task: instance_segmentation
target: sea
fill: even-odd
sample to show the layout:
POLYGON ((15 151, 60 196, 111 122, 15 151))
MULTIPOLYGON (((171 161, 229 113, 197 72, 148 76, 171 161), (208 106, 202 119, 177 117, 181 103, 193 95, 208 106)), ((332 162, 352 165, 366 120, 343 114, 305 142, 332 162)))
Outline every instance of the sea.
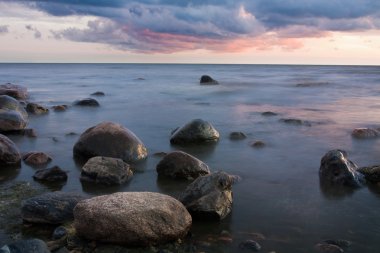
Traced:
MULTIPOLYGON (((221 221, 194 221, 191 231, 193 242, 209 242, 205 252, 242 252, 238 244, 249 239, 254 239, 262 246, 261 252, 294 253, 312 252, 316 244, 328 239, 344 239, 352 243, 346 251, 365 253, 380 252, 380 186, 372 185, 341 194, 321 187, 318 173, 322 156, 331 149, 341 149, 346 151, 350 160, 360 166, 380 165, 380 139, 355 139, 351 135, 353 129, 363 127, 380 128, 380 66, 242 65, 152 64, 0 64, 0 83, 13 83, 26 86, 30 94, 29 100, 47 107, 64 104, 70 105, 66 112, 51 111, 46 115, 30 116, 28 127, 35 129, 38 137, 10 136, 22 152, 37 150, 49 153, 53 159, 49 166, 57 165, 68 172, 68 182, 59 186, 46 186, 34 181, 32 177, 37 170, 23 163, 20 170, 0 173, 3 185, 22 181, 49 191, 57 190, 82 193, 89 196, 93 196, 123 191, 147 191, 158 192, 178 197, 190 182, 174 180, 158 180, 156 166, 162 158, 154 153, 182 150, 204 161, 214 171, 223 171, 238 176, 242 179, 233 186, 233 205, 231 214, 221 221), (80 178, 81 166, 73 158, 73 146, 83 131, 103 121, 110 121, 122 124, 136 134, 147 147, 149 155, 144 162, 134 165, 135 172, 131 181, 119 187, 105 187, 82 185, 80 178), (215 145, 173 146, 169 142, 172 130, 185 124, 193 119, 202 119, 211 123, 220 132, 220 139, 215 145), (95 91, 103 91, 106 96, 96 97, 101 107, 85 107, 71 106, 75 100, 87 98, 95 91), (199 80, 205 73, 218 81, 220 85, 200 85, 199 80), (230 140, 229 133, 237 131, 245 133, 247 138, 243 140, 230 140), (288 124, 282 119, 299 119, 308 124, 288 124), (255 141, 265 142, 265 147, 251 147, 255 141), (266 111, 275 112, 273 116, 261 115, 266 111), (230 239, 223 238, 227 234, 230 239)), ((5 243, 13 240, 4 227, 0 229, 0 242, 5 243)), ((34 236, 21 233, 20 237, 34 236)))

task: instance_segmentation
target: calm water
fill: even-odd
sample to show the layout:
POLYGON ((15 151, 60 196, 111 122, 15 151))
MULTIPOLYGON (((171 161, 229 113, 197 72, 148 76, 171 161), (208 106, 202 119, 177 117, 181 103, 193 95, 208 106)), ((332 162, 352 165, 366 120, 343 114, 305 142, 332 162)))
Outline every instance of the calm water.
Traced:
MULTIPOLYGON (((221 138, 217 145, 182 149, 205 161, 214 171, 221 170, 241 176, 243 180, 233 187, 234 197, 233 211, 226 220, 214 223, 195 223, 192 230, 195 238, 206 238, 228 229, 235 240, 231 246, 223 246, 214 252, 238 252, 237 243, 250 237, 249 233, 262 233, 267 239, 260 242, 264 252, 297 253, 311 252, 315 244, 324 239, 345 239, 353 242, 350 252, 380 252, 380 190, 365 188, 356 191, 350 195, 339 197, 320 189, 318 171, 321 157, 330 149, 340 148, 348 151, 350 159, 360 166, 380 164, 380 140, 355 140, 349 135, 354 127, 380 127, 380 67, 306 66, 224 65, 53 64, 0 64, 0 83, 11 82, 28 86, 32 101, 51 107, 57 104, 71 104, 74 100, 87 97, 95 91, 103 91, 107 95, 96 99, 102 104, 99 108, 70 107, 66 112, 57 113, 52 111, 47 115, 30 117, 29 127, 37 130, 38 138, 12 137, 22 152, 37 150, 48 152, 53 158, 51 165, 57 165, 69 171, 69 180, 62 190, 83 192, 90 195, 95 195, 120 191, 155 191, 177 196, 187 184, 170 181, 158 181, 155 167, 161 158, 152 155, 156 152, 176 150, 169 142, 171 130, 195 118, 201 118, 210 122, 219 130, 221 138), (65 136, 70 132, 82 133, 86 129, 105 120, 121 123, 135 133, 147 145, 150 155, 146 161, 136 167, 137 171, 130 183, 118 188, 95 188, 82 185, 79 180, 80 168, 72 159, 72 147, 79 136, 65 136), (279 118, 296 118, 311 121, 312 127, 285 125, 279 118), (215 86, 200 86, 198 80, 202 74, 209 74, 221 83, 215 86), (242 141, 231 141, 228 137, 231 131, 242 131, 249 137, 242 141), (263 140, 268 145, 261 149, 252 148, 249 143, 255 140, 263 140), (260 114, 265 111, 273 111, 280 115, 266 118, 260 114), (309 87, 296 87, 299 83, 312 85, 309 87)), ((21 170, 5 181, 29 181, 36 184, 32 179, 35 169, 23 164, 21 170)))

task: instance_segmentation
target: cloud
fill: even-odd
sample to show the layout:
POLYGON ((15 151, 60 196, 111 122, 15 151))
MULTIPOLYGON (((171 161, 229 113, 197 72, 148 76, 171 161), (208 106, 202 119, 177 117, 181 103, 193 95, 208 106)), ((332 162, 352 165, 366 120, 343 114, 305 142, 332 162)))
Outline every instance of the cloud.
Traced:
POLYGON ((5 34, 9 32, 8 26, 6 25, 0 25, 0 35, 3 34, 5 34))
POLYGON ((34 36, 36 39, 40 39, 42 36, 41 32, 36 28, 31 25, 26 25, 25 28, 30 31, 34 32, 34 36))
MULTIPOLYGON (((357 31, 376 30, 380 29, 380 1, 374 0, 303 0, 195 0, 186 1, 168 0, 143 0, 139 1, 117 0, 100 0, 96 1, 84 0, 41 0, 39 1, 18 1, 31 8, 41 10, 53 16, 91 16, 95 19, 84 29, 73 28, 51 31, 55 38, 84 42, 103 43, 119 49, 140 52, 158 52, 169 53, 186 50, 198 49, 235 51, 243 50, 250 47, 264 50, 275 47, 279 47, 285 50, 291 50, 303 47, 300 39, 310 37, 320 37, 329 36, 330 32, 337 31, 357 31)), ((35 33, 36 39, 42 36, 36 28, 31 28, 35 33)))

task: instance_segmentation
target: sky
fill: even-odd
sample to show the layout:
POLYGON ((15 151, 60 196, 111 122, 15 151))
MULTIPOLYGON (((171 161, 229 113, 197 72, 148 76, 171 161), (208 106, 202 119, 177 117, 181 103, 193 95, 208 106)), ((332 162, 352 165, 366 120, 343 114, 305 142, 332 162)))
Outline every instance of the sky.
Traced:
POLYGON ((189 63, 264 64, 338 64, 361 65, 380 65, 380 0, 194 0, 190 1, 174 0, 143 0, 139 1, 127 0, 42 0, 38 1, 0 0, 0 62, 28 62, 149 63, 189 63))

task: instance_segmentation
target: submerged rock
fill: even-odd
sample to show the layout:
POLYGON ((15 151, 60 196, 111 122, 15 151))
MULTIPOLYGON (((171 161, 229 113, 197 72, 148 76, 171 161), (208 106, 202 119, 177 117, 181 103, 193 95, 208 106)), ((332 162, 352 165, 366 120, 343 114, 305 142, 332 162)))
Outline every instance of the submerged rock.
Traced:
POLYGON ((5 167, 11 167, 15 166, 16 167, 20 166, 21 160, 21 155, 16 145, 7 137, 1 134, 0 135, 0 166, 5 167))
POLYGON ((367 139, 376 138, 380 135, 379 131, 375 130, 376 129, 364 128, 357 128, 355 129, 354 129, 351 135, 352 135, 352 137, 360 139, 367 139))
POLYGON ((87 99, 82 99, 74 102, 74 105, 79 106, 90 106, 95 107, 100 106, 100 105, 97 100, 96 100, 92 98, 85 98, 87 99))
POLYGON ((253 240, 247 240, 245 241, 240 243, 239 245, 239 249, 246 250, 250 251, 257 252, 261 250, 261 247, 259 243, 253 240))
POLYGON ((290 118, 283 118, 285 119, 280 119, 281 122, 291 125, 304 126, 311 126, 311 123, 308 121, 298 119, 290 118))
POLYGON ((26 164, 33 166, 42 166, 48 164, 52 159, 49 155, 43 152, 33 151, 32 151, 23 155, 23 159, 26 164))
POLYGON ((28 96, 27 88, 23 86, 19 85, 11 84, 12 83, 8 83, 0 85, 0 95, 7 95, 14 98, 18 100, 26 100, 28 96))
POLYGON ((190 229, 192 222, 192 218, 184 206, 177 200, 169 196, 157 193, 147 192, 121 192, 112 194, 96 197, 79 202, 74 210, 75 221, 74 224, 78 235, 88 239, 102 242, 120 244, 131 246, 146 246, 165 243, 184 237, 190 229))
POLYGON ((99 184, 110 185, 119 185, 124 183, 128 181, 134 175, 129 165, 121 159, 106 157, 97 156, 89 159, 82 169, 81 176, 81 181, 85 181, 99 184))
POLYGON ((8 131, 24 129, 26 126, 28 122, 28 115, 24 108, 23 108, 17 100, 9 96, 5 95, 0 95, 0 131, 8 131))
POLYGON ((56 112, 62 112, 67 110, 68 106, 66 105, 54 105, 56 106, 52 106, 52 109, 56 112))
POLYGON ((262 112, 261 115, 264 116, 270 116, 268 117, 273 116, 277 116, 278 114, 274 112, 270 111, 265 111, 267 112, 262 112))
POLYGON ((5 245, 4 246, 0 248, 0 253, 50 253, 50 252, 47 246, 44 241, 37 239, 30 239, 28 240, 23 240, 17 241, 11 244, 5 245))
POLYGON ((358 167, 352 161, 348 160, 346 152, 342 150, 331 150, 322 157, 319 172, 319 176, 322 183, 331 185, 356 187, 361 186, 365 182, 364 178, 362 174, 358 172, 358 167))
POLYGON ((189 179, 191 180, 199 177, 205 175, 210 174, 210 171, 207 165, 200 160, 191 155, 181 151, 175 151, 166 155, 158 164, 156 168, 157 172, 159 176, 164 176, 172 178, 185 179, 189 179))
POLYGON ((247 136, 242 132, 231 132, 229 136, 230 139, 233 140, 242 140, 247 138, 247 136))
POLYGON ((105 93, 100 91, 99 91, 92 93, 91 96, 105 96, 105 93))
POLYGON ((180 201, 185 205, 194 218, 207 219, 215 219, 219 220, 225 218, 230 212, 232 208, 232 189, 233 179, 226 173, 222 172, 218 172, 208 175, 199 177, 187 187, 180 197, 180 201))
POLYGON ((33 177, 35 180, 49 182, 58 182, 67 181, 68 175, 67 177, 67 172, 63 171, 60 167, 56 166, 54 166, 54 167, 46 169, 41 169, 36 171, 33 177))
POLYGON ((328 244, 336 245, 337 246, 341 248, 345 249, 351 246, 352 242, 349 241, 344 239, 327 239, 329 240, 324 240, 323 243, 328 244))
POLYGON ((194 119, 180 128, 176 130, 172 134, 170 141, 173 144, 186 144, 197 143, 212 142, 216 142, 219 138, 219 132, 208 122, 201 119, 194 119))
POLYGON ((250 143, 250 146, 256 148, 262 148, 266 146, 266 144, 262 141, 261 141, 257 140, 259 141, 254 141, 250 143))
POLYGON ((380 167, 379 165, 375 165, 375 166, 366 167, 362 167, 357 170, 359 172, 364 175, 365 179, 370 182, 373 183, 379 183, 380 181, 380 167))
POLYGON ((21 215, 23 220, 32 223, 59 224, 64 223, 73 219, 73 210, 76 205, 79 201, 84 199, 83 196, 75 193, 57 192, 50 192, 30 198, 22 202, 21 215))
POLYGON ((3 134, 7 135, 11 135, 26 136, 32 138, 37 137, 36 131, 33 129, 21 129, 17 130, 12 130, 6 131, 2 131, 3 134))
POLYGON ((45 114, 49 112, 49 109, 42 106, 38 104, 34 103, 28 103, 26 107, 26 111, 30 113, 38 115, 45 114))
POLYGON ((211 85, 210 84, 214 85, 219 84, 218 81, 214 80, 213 78, 207 75, 202 75, 204 76, 201 76, 200 80, 200 84, 207 84, 211 85))
POLYGON ((318 244, 314 246, 314 248, 317 252, 324 253, 343 253, 344 251, 343 249, 336 245, 325 243, 318 243, 318 244))
POLYGON ((127 162, 137 162, 147 157, 147 149, 138 137, 128 129, 118 124, 111 122, 103 122, 86 130, 80 137, 74 146, 73 150, 74 156, 82 157, 87 159, 96 156, 101 156, 119 158, 127 162))

